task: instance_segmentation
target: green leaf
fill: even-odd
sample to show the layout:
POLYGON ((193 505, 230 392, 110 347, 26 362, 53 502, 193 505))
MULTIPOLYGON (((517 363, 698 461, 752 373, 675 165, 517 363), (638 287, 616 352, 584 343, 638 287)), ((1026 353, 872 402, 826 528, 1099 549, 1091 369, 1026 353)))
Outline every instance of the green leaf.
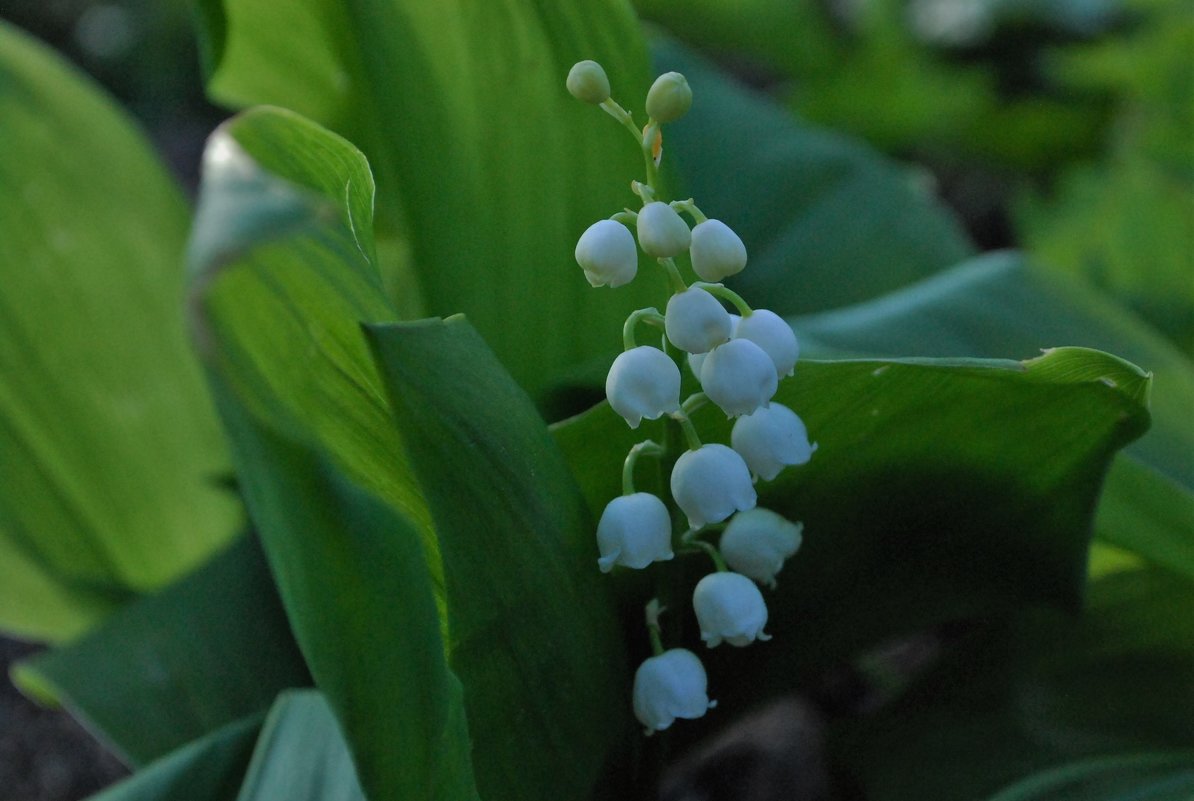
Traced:
POLYGON ((1189 410, 1194 407, 1194 364, 1142 322, 1081 282, 1029 266, 1020 254, 1004 253, 981 257, 903 291, 857 306, 792 320, 810 354, 846 353, 879 356, 1027 356, 1046 346, 1077 345, 1113 350, 1157 375, 1151 398, 1153 429, 1115 460, 1096 524, 1100 537, 1172 569, 1194 574, 1194 544, 1189 536, 1194 527, 1194 429, 1189 424, 1189 410))
POLYGON ((45 701, 61 702, 133 764, 144 764, 223 725, 266 710, 280 690, 310 684, 310 678, 293 639, 263 555, 253 537, 243 537, 199 569, 156 594, 131 603, 81 639, 23 662, 14 669, 13 679, 24 692, 45 701))
POLYGON ((988 801, 1186 801, 1194 795, 1194 757, 1190 754, 1146 754, 1084 760, 1045 771, 1023 780, 991 797, 988 801))
POLYGON ((369 0, 348 4, 322 0, 303 0, 282 6, 271 2, 202 0, 211 97, 234 106, 267 103, 291 107, 356 142, 367 153, 377 175, 381 270, 392 297, 404 308, 444 315, 464 311, 522 385, 536 392, 551 384, 561 371, 596 356, 613 358, 618 339, 592 333, 616 331, 630 310, 650 304, 664 279, 641 281, 616 293, 593 291, 572 258, 576 240, 586 227, 636 201, 627 186, 644 170, 638 148, 617 123, 568 96, 563 83, 572 63, 589 57, 603 62, 620 102, 638 108, 647 88, 647 58, 637 21, 625 3, 572 0, 550 3, 480 4, 463 13, 455 5, 405 0, 369 0), (395 256, 408 248, 409 265, 395 256))
POLYGON ((255 739, 261 726, 261 716, 256 716, 230 723, 211 733, 171 752, 130 777, 91 797, 88 801, 232 801, 249 763, 255 739))
MULTIPOLYGON (((447 320, 373 327, 368 330, 413 465, 433 513, 446 576, 452 665, 465 686, 479 790, 486 799, 588 798, 610 753, 620 750, 629 729, 625 681, 629 678, 609 591, 593 560, 593 521, 564 461, 533 405, 478 334, 462 317, 447 320)), ((629 788, 610 781, 602 785, 601 797, 622 798, 629 788)))
POLYGON ((196 339, 234 451, 238 474, 297 640, 318 687, 324 692, 344 731, 366 794, 374 797, 475 799, 460 684, 448 668, 441 626, 442 585, 437 544, 360 325, 394 317, 370 259, 367 166, 361 154, 339 137, 287 111, 260 108, 234 119, 214 135, 207 149, 199 214, 190 250, 196 339))
MULTIPOLYGON (((1041 609, 975 629, 904 697, 870 720, 847 722, 832 740, 837 759, 857 778, 868 797, 883 801, 931 798, 949 801, 985 796, 1026 775, 1079 759, 1194 748, 1189 722, 1194 712, 1194 628, 1189 612, 1194 596, 1190 581, 1155 570, 1134 570, 1111 574, 1092 583, 1086 608, 1080 619, 1041 609), (932 765, 932 770, 908 772, 907 765, 932 765)), ((1129 776, 1130 763, 1106 767, 1100 786, 1109 792, 1129 776)), ((1055 789, 1057 798, 1079 798, 1076 781, 1065 795, 1065 771, 1034 786, 1055 789)), ((1186 752, 1184 782, 1190 783, 1192 762, 1186 752)), ((1136 789, 1148 787, 1142 775, 1136 789)))
MULTIPOLYGON (((763 696, 789 690, 835 661, 848 658, 877 642, 944 621, 1042 602, 1076 609, 1083 591, 1091 514, 1104 471, 1114 451, 1141 433, 1149 419, 1139 397, 1148 379, 1139 369, 1105 353, 1061 348, 1030 362, 951 360, 801 362, 794 378, 782 382, 776 400, 799 413, 819 448, 808 465, 783 471, 776 481, 758 484, 759 504, 804 523, 804 545, 779 576, 779 589, 769 598, 771 642, 751 649, 748 658, 721 648, 707 653, 711 692, 728 709, 743 709, 763 696)), ((556 427, 555 433, 594 511, 620 492, 619 467, 629 445, 657 431, 630 431, 606 404, 556 427)), ((706 559, 680 559, 669 605, 678 610, 688 608, 686 593, 708 566, 706 559)), ((694 416, 704 441, 728 442, 729 424, 718 410, 706 406, 694 416)), ((671 616, 678 641, 696 639, 689 612, 671 616)), ((713 713, 676 736, 697 736, 721 719, 713 713)), ((639 588, 630 586, 629 601, 640 604, 639 588)))
POLYGON ((184 279, 177 259, 184 243, 186 204, 142 138, 104 96, 42 47, 0 22, 0 186, 0 351, 0 567, 0 628, 28 638, 61 640, 78 634, 139 593, 159 587, 197 564, 234 534, 241 514, 234 497, 216 484, 228 468, 224 446, 185 336, 180 305, 184 279))
POLYGON ((765 300, 766 307, 781 314, 812 312, 868 299, 921 279, 973 254, 973 247, 949 212, 933 198, 927 180, 862 145, 794 118, 787 110, 735 84, 707 62, 671 40, 657 40, 655 50, 660 69, 684 72, 694 92, 691 112, 666 131, 666 154, 677 162, 681 186, 708 215, 723 220, 742 237, 750 257, 749 267, 726 283, 747 297, 765 300))
POLYGON ((263 726, 237 801, 304 801, 365 801, 347 745, 329 705, 319 691, 288 691, 279 696, 263 726))

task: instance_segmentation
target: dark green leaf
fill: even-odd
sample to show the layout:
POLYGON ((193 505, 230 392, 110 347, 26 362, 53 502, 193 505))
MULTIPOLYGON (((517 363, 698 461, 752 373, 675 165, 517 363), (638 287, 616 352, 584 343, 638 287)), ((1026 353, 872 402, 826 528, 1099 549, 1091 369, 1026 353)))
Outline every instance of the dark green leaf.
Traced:
POLYGON ((132 603, 79 640, 16 666, 13 679, 28 695, 59 700, 134 764, 149 762, 225 724, 266 710, 281 689, 310 684, 310 678, 295 644, 259 546, 252 537, 244 537, 199 569, 161 592, 132 603))
POLYGON ((536 392, 578 361, 614 354, 618 337, 592 333, 616 331, 629 311, 645 304, 662 282, 641 281, 616 293, 592 291, 573 260, 573 247, 585 227, 635 201, 628 182, 643 175, 639 150, 617 123, 568 96, 563 83, 572 63, 589 57, 603 62, 619 100, 637 108, 646 92, 647 57, 637 22, 627 5, 581 0, 548 3, 478 4, 463 13, 457 6, 416 0, 302 1, 285 4, 250 0, 234 3, 202 1, 209 58, 209 93, 217 100, 237 106, 263 102, 291 107, 355 141, 368 155, 378 178, 378 230, 383 234, 381 270, 391 294, 404 309, 442 314, 465 311, 521 384, 536 392), (395 235, 402 236, 411 264, 396 258, 395 235))
MULTIPOLYGON (((619 750, 628 730, 627 672, 608 587, 596 569, 592 543, 594 523, 564 461, 531 402, 468 323, 461 317, 368 329, 411 460, 434 516, 446 579, 452 664, 465 686, 479 790, 486 799, 588 798, 610 753, 619 750)), ((602 797, 621 797, 618 785, 603 785, 602 797)))
POLYGON ((330 707, 319 691, 289 691, 279 696, 263 726, 237 801, 365 801, 347 745, 330 707))
POLYGON ((261 716, 257 716, 231 723, 162 757, 134 775, 94 796, 88 801, 233 801, 251 757, 254 741, 261 726, 261 716))
POLYGON ((914 282, 970 255, 974 250, 949 212, 933 198, 925 179, 851 140, 794 119, 788 111, 738 86, 702 59, 672 41, 659 40, 655 47, 660 69, 683 71, 694 91, 691 113, 667 130, 666 151, 677 163, 681 186, 708 215, 722 219, 744 239, 750 258, 749 267, 727 283, 780 314, 811 312, 865 300, 914 282))
POLYGON ((1085 760, 1045 771, 1021 781, 991 797, 988 801, 1187 801, 1194 796, 1194 757, 1190 754, 1146 754, 1085 760))
POLYGON ((229 466, 222 440, 184 334, 180 304, 183 278, 179 261, 187 218, 186 204, 141 137, 103 95, 40 46, 0 23, 0 249, 0 462, 0 627, 27 637, 60 640, 79 633, 140 592, 161 586, 200 562, 234 534, 241 514, 233 496, 216 485, 229 466))

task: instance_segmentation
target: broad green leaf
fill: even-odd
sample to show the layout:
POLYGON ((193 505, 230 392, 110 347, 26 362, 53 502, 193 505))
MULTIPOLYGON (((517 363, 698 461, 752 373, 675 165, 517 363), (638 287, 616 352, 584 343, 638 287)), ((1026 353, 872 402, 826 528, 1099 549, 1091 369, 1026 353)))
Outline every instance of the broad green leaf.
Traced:
POLYGON ((452 665, 465 687, 479 791, 485 799, 585 798, 598 789, 602 798, 622 798, 629 789, 612 778, 596 785, 603 766, 615 752, 625 761, 622 745, 629 728, 624 682, 628 675, 608 585, 595 568, 592 541, 594 523, 568 468, 531 401, 508 374, 475 330, 461 316, 449 320, 369 327, 369 335, 393 403, 398 424, 435 521, 446 581, 452 665))
POLYGON ((259 108, 228 122, 208 143, 199 213, 190 249, 196 341, 233 446, 238 475, 298 643, 318 687, 324 692, 344 731, 365 792, 371 797, 466 799, 474 796, 460 684, 447 666, 438 547, 360 324, 394 318, 370 259, 368 208, 372 188, 365 158, 346 141, 288 111, 259 108))
MULTIPOLYGON (((973 630, 939 665, 920 680, 907 695, 871 719, 843 725, 832 740, 837 759, 856 777, 869 798, 885 801, 931 798, 947 801, 984 797, 1027 775, 1080 759, 1175 750, 1186 750, 1183 780, 1189 785, 1194 767, 1189 755, 1194 739, 1189 723, 1194 711, 1194 620, 1189 613, 1194 596, 1189 580, 1154 570, 1118 572, 1093 582, 1081 618, 1041 609, 973 630), (922 770, 908 771, 908 765, 923 766, 922 770)), ((1099 785, 1107 791, 1116 787, 1115 771, 1108 770, 1099 785)), ((1083 798, 1071 784, 1071 793, 1042 798, 1083 798)), ((1149 786, 1142 775, 1135 789, 1142 791, 1149 786)))
POLYGON ((144 764, 228 723, 267 710, 277 693, 287 688, 308 685, 311 680, 293 639, 267 566, 256 540, 247 535, 191 574, 155 594, 128 605, 81 639, 35 657, 15 667, 13 679, 28 695, 64 705, 133 764, 144 764))
POLYGON ((261 715, 230 723, 169 753, 128 778, 91 797, 88 801, 232 801, 249 764, 255 740, 261 727, 261 715))
POLYGON ((265 721, 237 801, 304 801, 365 801, 347 745, 329 705, 318 691, 288 691, 280 695, 265 721))
POLYGON ((1194 428, 1189 425, 1190 408, 1194 408, 1194 364, 1138 319, 1078 281, 1032 267, 1017 253, 987 255, 887 297, 828 313, 792 319, 793 325, 805 338, 806 352, 863 354, 877 356, 1028 356, 1046 346, 1075 345, 1102 348, 1122 355, 1158 376, 1150 398, 1154 428, 1117 459, 1108 478, 1106 493, 1096 522, 1100 537, 1175 570, 1194 572, 1194 428))
POLYGON ((61 640, 80 633, 138 594, 161 586, 200 562, 235 533, 241 513, 232 495, 217 484, 228 468, 224 445, 185 337, 180 302, 184 281, 179 263, 187 217, 186 204, 140 135, 97 89, 31 40, 0 22, 0 250, 0 464, 0 629, 36 639, 61 640))
MULTIPOLYGON (((794 377, 783 382, 775 399, 800 413, 819 448, 808 465, 785 470, 776 481, 759 483, 759 504, 804 523, 804 545, 779 576, 778 591, 767 596, 773 640, 749 650, 715 649, 707 654, 711 691, 723 709, 744 709, 761 696, 790 690, 836 660, 847 659, 877 642, 945 621, 1041 602, 1076 609, 1082 596, 1091 516, 1104 471, 1114 451, 1141 433, 1149 418, 1143 404, 1149 378, 1136 367, 1097 351, 1061 348, 1030 362, 939 360, 801 362, 794 377)), ((620 465, 629 445, 658 431, 632 431, 604 404, 555 428, 555 433, 594 511, 620 492, 620 465)), ((687 593, 709 564, 702 556, 680 559, 671 586, 675 644, 696 640, 687 593)), ((704 408, 694 418, 705 441, 728 442, 729 425, 718 409, 704 408)), ((676 735, 695 736, 723 719, 712 713, 676 735)), ((629 601, 641 605, 650 589, 629 587, 629 601)))
POLYGON ((673 41, 658 40, 655 53, 661 70, 683 71, 694 91, 691 113, 666 131, 665 152, 676 161, 682 191, 693 196, 705 214, 725 221, 744 239, 750 259, 747 269, 727 282, 734 288, 780 314, 812 312, 864 300, 911 283, 971 255, 974 249, 950 213, 932 195, 926 179, 856 142, 793 118, 788 111, 737 85, 705 61, 673 41))
POLYGON ((572 259, 576 240, 586 227, 634 202, 628 182, 643 175, 639 150, 618 124, 567 95, 563 82, 572 63, 589 57, 603 62, 619 100, 639 108, 647 86, 647 56, 636 19, 622 0, 566 0, 550 3, 429 3, 418 0, 302 0, 281 5, 263 0, 202 0, 211 97, 234 107, 263 102, 294 108, 357 143, 369 157, 378 179, 378 229, 385 245, 399 235, 409 248, 409 265, 395 262, 393 248, 382 248, 381 272, 393 296, 404 306, 443 315, 464 311, 522 385, 537 393, 569 366, 596 356, 613 356, 618 341, 599 332, 615 331, 630 310, 648 304, 664 282, 641 281, 616 293, 593 291, 572 259))
POLYGON ((1045 771, 1021 781, 991 797, 988 801, 1186 801, 1194 796, 1194 755, 1186 754, 1153 754, 1107 757, 1081 761, 1045 771))

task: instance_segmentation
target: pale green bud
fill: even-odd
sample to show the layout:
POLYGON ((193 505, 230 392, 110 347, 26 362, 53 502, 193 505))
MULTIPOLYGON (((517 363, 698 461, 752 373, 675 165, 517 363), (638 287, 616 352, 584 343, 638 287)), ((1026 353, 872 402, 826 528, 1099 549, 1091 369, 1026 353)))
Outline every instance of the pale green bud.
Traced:
POLYGON ((680 118, 689 110, 692 100, 692 91, 683 75, 676 72, 668 72, 658 77, 649 90, 646 100, 646 110, 649 116, 660 123, 670 123, 680 118))
POLYGON ((584 60, 573 65, 567 77, 566 84, 568 91, 576 98, 584 102, 597 105, 610 98, 611 90, 608 78, 602 66, 593 60, 584 60))

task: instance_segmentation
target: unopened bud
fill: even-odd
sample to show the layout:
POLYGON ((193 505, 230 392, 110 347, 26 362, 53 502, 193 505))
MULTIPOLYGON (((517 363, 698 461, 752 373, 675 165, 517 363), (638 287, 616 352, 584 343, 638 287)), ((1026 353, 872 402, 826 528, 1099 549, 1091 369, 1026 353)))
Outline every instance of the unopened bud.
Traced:
POLYGON ((670 123, 680 118, 689 110, 692 100, 692 92, 685 77, 678 72, 668 72, 658 77, 649 90, 646 100, 646 110, 649 116, 660 123, 670 123))
POLYGON ((611 90, 608 78, 602 66, 593 60, 584 60, 573 65, 566 79, 566 85, 569 92, 576 98, 584 102, 597 105, 610 98, 611 90))
POLYGON ((645 253, 656 258, 666 258, 678 256, 687 250, 691 241, 691 232, 688 226, 680 216, 668 203, 654 201, 646 204, 638 213, 636 227, 640 246, 645 253))

